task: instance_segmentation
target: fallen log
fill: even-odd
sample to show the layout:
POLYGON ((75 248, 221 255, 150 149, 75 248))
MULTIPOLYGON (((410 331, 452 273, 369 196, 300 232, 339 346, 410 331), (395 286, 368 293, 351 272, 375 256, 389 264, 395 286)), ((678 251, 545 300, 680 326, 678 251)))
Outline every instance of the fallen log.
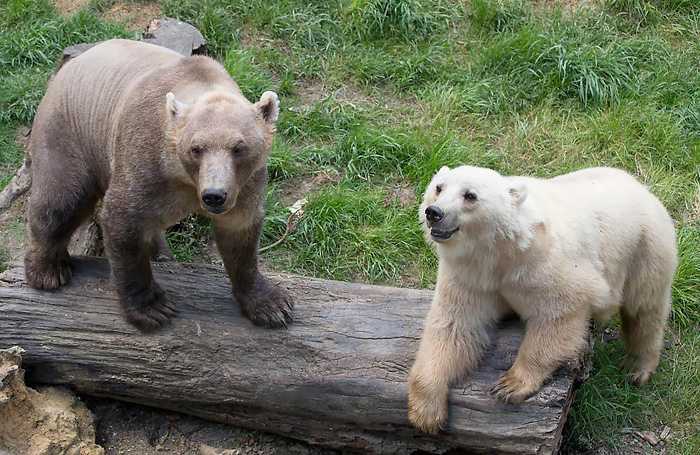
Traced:
POLYGON ((493 344, 478 370, 463 384, 451 389, 449 426, 445 433, 434 437, 420 434, 410 427, 406 415, 406 377, 416 351, 422 324, 432 296, 431 291, 393 288, 298 277, 273 275, 273 279, 292 293, 297 301, 295 323, 287 330, 266 330, 252 326, 232 301, 229 281, 218 267, 170 263, 154 264, 156 278, 180 311, 172 326, 152 335, 142 335, 123 320, 109 278, 109 266, 103 258, 76 258, 72 284, 51 293, 25 287, 22 265, 12 265, 0 278, 0 346, 21 345, 27 352, 24 360, 30 382, 69 385, 79 392, 145 404, 244 427, 276 433, 324 446, 368 453, 409 453, 417 449, 437 454, 455 448, 484 453, 555 454, 572 397, 577 368, 562 368, 540 392, 519 406, 500 403, 488 394, 489 388, 512 363, 521 339, 521 325, 514 320, 495 330, 493 344))

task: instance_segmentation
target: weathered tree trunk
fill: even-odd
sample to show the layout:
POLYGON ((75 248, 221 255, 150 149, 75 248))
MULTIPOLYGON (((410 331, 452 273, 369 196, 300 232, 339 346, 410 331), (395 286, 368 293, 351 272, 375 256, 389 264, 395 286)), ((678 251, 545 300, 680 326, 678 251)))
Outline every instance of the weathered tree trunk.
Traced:
POLYGON ((465 383, 451 390, 449 430, 436 437, 419 434, 408 425, 406 407, 406 376, 412 362, 432 293, 424 290, 401 289, 287 276, 273 277, 293 294, 297 301, 295 323, 287 330, 266 330, 252 326, 232 301, 228 278, 218 267, 170 263, 154 264, 156 278, 180 311, 172 326, 154 335, 142 335, 123 320, 110 282, 108 262, 99 258, 76 258, 72 284, 58 291, 42 292, 24 287, 22 266, 14 265, 0 278, 0 346, 21 345, 27 352, 25 360, 30 380, 40 383, 71 385, 80 392, 155 406, 245 427, 277 433, 324 446, 376 453, 407 453, 420 449, 436 454, 455 447, 485 453, 551 454, 557 449, 572 396, 575 368, 563 369, 536 395, 521 405, 502 404, 489 395, 488 389, 511 364, 521 340, 520 323, 508 322, 495 331, 493 344, 478 370, 465 383))

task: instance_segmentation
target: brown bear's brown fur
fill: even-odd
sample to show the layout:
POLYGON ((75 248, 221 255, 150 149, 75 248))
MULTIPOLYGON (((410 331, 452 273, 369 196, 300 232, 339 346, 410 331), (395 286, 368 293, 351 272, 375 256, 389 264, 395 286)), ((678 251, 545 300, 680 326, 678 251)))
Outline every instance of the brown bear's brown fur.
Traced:
POLYGON ((94 209, 97 200, 103 199, 101 221, 116 288, 128 320, 142 330, 154 330, 166 323, 176 313, 153 278, 149 259, 155 250, 163 247, 162 231, 193 211, 213 219, 216 242, 233 285, 234 295, 246 315, 257 324, 274 327, 284 326, 291 320, 292 302, 283 290, 270 284, 257 270, 257 248, 264 213, 263 206, 267 172, 266 164, 279 109, 276 94, 267 91, 255 105, 247 100, 220 64, 203 56, 184 57, 165 48, 128 40, 110 40, 94 47, 62 66, 51 81, 34 120, 30 146, 33 159, 33 189, 29 205, 29 246, 25 259, 27 282, 38 289, 54 289, 68 282, 71 275, 69 256, 66 248, 74 230, 94 209))

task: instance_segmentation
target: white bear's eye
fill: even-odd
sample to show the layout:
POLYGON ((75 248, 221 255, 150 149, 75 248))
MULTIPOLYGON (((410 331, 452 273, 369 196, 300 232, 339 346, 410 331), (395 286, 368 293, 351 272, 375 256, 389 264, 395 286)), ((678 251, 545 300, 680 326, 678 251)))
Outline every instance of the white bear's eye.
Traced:
POLYGON ((442 190, 442 185, 437 185, 435 189, 436 194, 440 194, 442 190))
POLYGON ((464 199, 472 202, 477 200, 478 198, 476 194, 472 192, 468 191, 464 194, 464 199))
POLYGON ((195 146, 191 148, 191 154, 196 158, 200 156, 202 154, 203 150, 201 147, 195 146))

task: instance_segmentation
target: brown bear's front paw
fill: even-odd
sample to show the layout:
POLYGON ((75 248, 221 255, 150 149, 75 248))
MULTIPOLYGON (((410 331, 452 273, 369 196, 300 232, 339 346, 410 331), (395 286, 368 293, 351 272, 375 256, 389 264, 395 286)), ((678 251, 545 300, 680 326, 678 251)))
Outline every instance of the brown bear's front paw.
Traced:
POLYGON ((174 305, 167 301, 164 293, 155 282, 151 287, 122 299, 127 321, 134 325, 140 330, 144 332, 152 332, 166 325, 177 313, 174 305))
POLYGON ((430 434, 436 434, 445 428, 448 418, 448 396, 447 392, 443 393, 430 392, 428 387, 424 385, 418 380, 411 378, 409 382, 408 411, 408 416, 411 424, 421 431, 430 434))
POLYGON ((240 303, 243 314, 251 320, 254 324, 269 328, 286 328, 288 324, 292 322, 293 318, 293 300, 286 290, 279 286, 271 284, 264 277, 260 276, 257 280, 254 289, 248 292, 235 292, 236 300, 240 303))
POLYGON ((518 403, 523 401, 536 392, 539 388, 539 383, 531 379, 528 375, 518 372, 515 368, 511 368, 501 377, 495 386, 491 389, 491 393, 504 402, 514 403, 518 403))
POLYGON ((67 284, 71 280, 72 273, 69 256, 66 254, 57 259, 47 263, 42 259, 35 258, 29 253, 25 259, 25 280, 29 286, 36 289, 51 290, 67 284))

